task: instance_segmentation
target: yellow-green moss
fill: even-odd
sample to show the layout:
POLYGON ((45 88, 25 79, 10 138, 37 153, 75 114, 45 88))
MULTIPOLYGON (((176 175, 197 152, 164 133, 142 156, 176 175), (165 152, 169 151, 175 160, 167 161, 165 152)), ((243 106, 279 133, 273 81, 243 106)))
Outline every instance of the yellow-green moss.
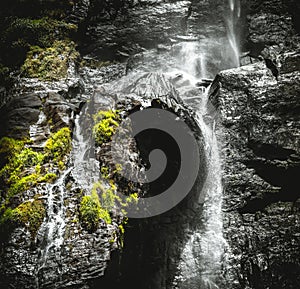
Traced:
POLYGON ((12 44, 13 45, 17 45, 16 43, 21 41, 29 45, 38 45, 42 47, 48 47, 52 45, 55 40, 59 40, 68 38, 71 34, 77 31, 77 26, 73 24, 62 21, 57 20, 47 17, 37 19, 25 18, 17 18, 13 20, 10 24, 8 28, 4 33, 4 41, 12 44))
POLYGON ((28 228, 32 235, 34 238, 43 221, 46 212, 45 207, 42 201, 37 199, 36 199, 32 201, 28 201, 23 203, 13 210, 12 215, 15 219, 15 221, 28 228))
POLYGON ((2 154, 6 163, 0 171, 0 177, 1 181, 5 186, 5 202, 1 204, 0 212, 3 212, 8 206, 12 197, 25 191, 35 186, 40 183, 50 182, 54 182, 57 177, 56 173, 49 172, 44 168, 45 163, 52 163, 60 168, 66 155, 71 151, 71 133, 69 128, 63 128, 51 135, 46 144, 43 152, 37 152, 26 146, 28 142, 5 137, 0 140, 0 154, 2 154))
POLYGON ((105 166, 102 166, 100 170, 101 174, 102 177, 106 179, 110 178, 109 177, 109 168, 105 166))
POLYGON ((92 58, 90 59, 84 59, 80 62, 80 66, 83 67, 87 67, 94 68, 94 69, 103 67, 111 65, 117 62, 105 61, 100 61, 92 58))
POLYGON ((14 209, 10 208, 10 207, 5 210, 0 219, 0 224, 1 228, 6 227, 8 230, 13 228, 14 226, 19 225, 26 227, 30 232, 33 238, 35 237, 37 232, 41 225, 45 216, 46 210, 43 202, 36 197, 35 196, 34 200, 28 201, 21 204, 14 209))
POLYGON ((38 46, 32 46, 21 69, 21 70, 26 77, 38 78, 42 80, 58 80, 67 76, 67 72, 70 62, 74 62, 79 58, 79 54, 76 50, 74 42, 70 41, 60 40, 62 41, 55 41, 51 47, 46 48, 42 48, 38 46))
POLYGON ((50 136, 45 145, 45 152, 48 158, 49 158, 54 161, 57 165, 62 166, 63 166, 63 161, 64 157, 70 153, 72 146, 71 136, 71 132, 69 128, 68 127, 64 127, 55 133, 50 136))
MULTIPOLYGON (((124 218, 124 225, 127 221, 125 208, 132 204, 137 204, 138 200, 138 194, 134 193, 126 197, 124 202, 116 193, 116 187, 111 180, 107 188, 102 182, 96 182, 93 186, 90 196, 84 196, 81 202, 80 206, 80 210, 81 220, 84 226, 90 231, 94 230, 98 224, 100 219, 103 219, 106 223, 110 224, 112 220, 111 221, 110 212, 111 212, 118 207, 120 208, 124 218)), ((121 233, 124 233, 124 229, 123 225, 119 228, 121 233)))
POLYGON ((55 41, 60 40, 69 41, 77 32, 77 25, 63 21, 45 17, 36 19, 28 18, 21 18, 11 17, 6 19, 4 31, 3 30, 1 40, 3 49, 3 63, 11 67, 21 66, 24 62, 27 53, 32 46, 38 46, 42 48, 52 47, 55 41))
POLYGON ((102 208, 99 199, 98 195, 96 191, 92 191, 91 195, 83 197, 80 206, 80 218, 82 223, 86 228, 89 231, 95 231, 98 226, 99 222, 102 218, 106 223, 110 224, 111 222, 111 218, 108 211, 102 208))
POLYGON ((99 196, 100 202, 102 207, 109 212, 110 211, 115 207, 117 199, 119 202, 120 200, 120 199, 115 193, 113 189, 113 188, 109 187, 111 188, 104 189, 104 186, 101 184, 103 183, 97 182, 99 183, 95 183, 93 187, 93 192, 99 192, 99 196))
POLYGON ((104 143, 109 142, 116 131, 117 127, 119 126, 120 118, 119 112, 115 110, 109 110, 107 111, 100 111, 96 114, 94 116, 94 120, 95 124, 93 128, 93 133, 95 140, 96 144, 100 146, 104 143))

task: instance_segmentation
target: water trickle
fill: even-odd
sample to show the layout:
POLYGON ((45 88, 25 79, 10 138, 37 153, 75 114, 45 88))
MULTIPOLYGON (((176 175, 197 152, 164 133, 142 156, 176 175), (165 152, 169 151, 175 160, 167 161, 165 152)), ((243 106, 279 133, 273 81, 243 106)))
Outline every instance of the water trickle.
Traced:
MULTIPOLYGON (((48 258, 51 252, 52 256, 54 254, 56 260, 59 262, 61 255, 61 251, 64 241, 65 225, 66 227, 65 218, 65 182, 66 178, 69 174, 73 168, 70 168, 62 174, 54 184, 45 184, 44 188, 44 192, 47 197, 47 211, 46 218, 39 231, 39 235, 44 236, 44 247, 40 253, 40 258, 37 270, 37 275, 36 282, 39 289, 39 281, 47 264, 48 258)), ((59 274, 59 269, 57 273, 59 274)))
POLYGON ((205 78, 208 77, 207 70, 206 56, 203 50, 200 46, 198 41, 188 41, 186 42, 182 42, 181 45, 179 53, 178 61, 178 65, 180 69, 186 72, 193 80, 201 78, 205 78))
POLYGON ((47 207, 46 217, 37 235, 42 236, 42 248, 40 252, 40 256, 37 268, 36 281, 36 287, 40 288, 40 283, 49 282, 47 275, 49 270, 53 271, 58 277, 62 273, 60 267, 62 255, 62 248, 64 244, 64 239, 66 224, 66 218, 65 214, 66 210, 65 204, 67 188, 66 187, 67 179, 71 174, 77 184, 82 188, 89 192, 98 175, 97 170, 98 166, 94 156, 89 154, 90 151, 94 152, 91 140, 88 136, 90 132, 86 127, 91 125, 88 120, 87 107, 75 119, 75 126, 73 136, 73 147, 71 155, 71 161, 67 170, 65 170, 53 184, 45 184, 42 189, 47 197, 46 203, 47 207))
POLYGON ((84 189, 90 191, 93 185, 99 178, 99 166, 94 154, 95 153, 94 140, 92 139, 91 128, 92 124, 88 112, 88 106, 86 105, 83 109, 81 113, 76 117, 75 122, 72 157, 73 155, 73 166, 72 175, 77 183, 84 189))
POLYGON ((239 37, 238 32, 239 27, 238 26, 241 16, 241 5, 240 0, 229 0, 229 9, 230 7, 227 17, 226 15, 227 33, 227 37, 233 53, 232 58, 232 64, 235 68, 236 67, 240 66, 240 41, 239 37))

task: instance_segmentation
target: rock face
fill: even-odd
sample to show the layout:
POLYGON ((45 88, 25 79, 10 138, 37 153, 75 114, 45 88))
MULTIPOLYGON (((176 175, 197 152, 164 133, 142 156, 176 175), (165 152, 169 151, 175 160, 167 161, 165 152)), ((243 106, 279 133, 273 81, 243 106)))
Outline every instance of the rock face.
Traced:
MULTIPOLYGON (((224 233, 228 246, 225 253, 221 284, 230 289, 300 288, 300 210, 299 177, 300 169, 299 132, 300 128, 299 111, 300 66, 299 37, 299 0, 252 0, 241 1, 247 14, 247 24, 241 16, 242 36, 247 32, 247 39, 241 40, 249 54, 243 61, 244 67, 220 72, 210 88, 210 99, 219 112, 220 118, 216 129, 223 157, 224 200, 223 205, 224 233)), ((13 92, 1 89, 0 134, 18 138, 29 137, 34 141, 30 146, 40 151, 50 133, 66 126, 73 130, 76 116, 85 102, 95 92, 98 109, 120 109, 125 114, 144 108, 157 107, 177 112, 191 127, 203 147, 201 131, 194 121, 192 111, 183 105, 173 85, 159 74, 144 75, 134 81, 130 78, 112 83, 147 58, 146 48, 157 48, 156 59, 163 52, 176 51, 177 43, 199 41, 198 53, 206 52, 207 77, 213 77, 216 72, 225 68, 231 62, 224 18, 224 1, 116 0, 99 1, 95 0, 59 1, 48 0, 35 3, 31 1, 12 1, 7 9, 0 9, 4 16, 9 16, 9 10, 19 17, 51 16, 51 10, 59 14, 59 18, 78 25, 77 42, 86 62, 95 62, 96 66, 83 64, 78 71, 75 65, 69 68, 67 78, 52 83, 22 78, 13 92), (104 63, 100 61, 129 59, 126 63, 104 63)), ((64 207, 64 219, 63 246, 55 245, 49 248, 49 214, 34 240, 26 228, 20 227, 14 229, 7 243, 1 244, 0 287, 49 288, 107 288, 118 289, 126 287, 148 289, 183 288, 175 280, 183 248, 189 236, 201 226, 202 205, 194 202, 204 176, 200 176, 189 198, 168 213, 146 220, 131 220, 125 234, 123 255, 118 251, 123 242, 119 226, 122 222, 120 215, 114 210, 111 224, 101 223, 94 233, 87 232, 79 223, 79 207, 85 181, 79 182, 74 171, 56 172, 60 176, 57 184, 43 184, 22 193, 22 201, 30 200, 37 194, 50 210, 49 189, 53 194, 53 213, 64 207)), ((109 148, 97 150, 97 157, 107 165, 110 161, 109 148)), ((72 168, 74 154, 67 161, 67 167, 72 168)), ((141 161, 140 156, 134 155, 130 161, 141 161)))
POLYGON ((222 147, 224 174, 224 232, 229 245, 225 256, 224 274, 230 288, 298 288, 300 284, 299 274, 300 270, 299 251, 300 247, 299 224, 300 217, 299 204, 299 175, 300 171, 299 130, 300 123, 299 114, 300 73, 299 68, 299 39, 293 26, 292 17, 283 9, 290 5, 279 1, 249 1, 251 12, 248 18, 249 24, 249 41, 265 43, 264 53, 274 60, 279 70, 278 82, 263 61, 236 69, 221 72, 216 78, 210 90, 210 99, 218 107, 220 115, 218 134, 222 147))

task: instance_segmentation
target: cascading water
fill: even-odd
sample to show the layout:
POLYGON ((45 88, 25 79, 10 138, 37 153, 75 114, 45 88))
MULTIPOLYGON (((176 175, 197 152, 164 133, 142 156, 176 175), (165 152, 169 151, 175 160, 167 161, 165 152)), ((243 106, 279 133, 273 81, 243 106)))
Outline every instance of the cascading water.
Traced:
MULTIPOLYGON (((190 99, 198 98, 199 101, 193 106, 197 114, 197 122, 200 127, 204 137, 206 146, 205 151, 208 162, 208 175, 196 207, 198 207, 197 225, 196 229, 192 232, 183 248, 178 268, 178 273, 173 282, 174 288, 183 289, 211 289, 218 288, 218 276, 220 275, 221 263, 225 243, 222 230, 222 193, 221 168, 216 137, 214 131, 214 122, 206 123, 206 119, 210 119, 207 111, 208 95, 206 92, 202 93, 198 88, 195 92, 195 87, 191 86, 185 88, 185 94, 181 94, 185 102, 189 103, 190 99)), ((193 61, 190 57, 188 67, 194 63, 194 71, 197 71, 199 57, 197 56, 193 61)), ((199 71, 206 69, 204 64, 199 71)), ((195 52, 189 55, 197 55, 195 52)), ((186 51, 183 46, 182 51, 186 51)), ((197 80, 201 83, 201 78, 197 80)), ((179 91, 183 89, 179 87, 179 91)), ((194 76, 189 77, 194 78, 194 76)))
POLYGON ((238 67, 240 64, 240 42, 238 34, 238 26, 241 16, 241 5, 240 0, 228 0, 229 2, 229 9, 228 16, 226 16, 227 32, 228 40, 232 49, 233 52, 232 63, 234 67, 238 67))
MULTIPOLYGON (((36 283, 38 289, 39 287, 39 281, 47 264, 48 259, 50 252, 54 255, 58 265, 60 264, 61 250, 64 240, 65 224, 65 207, 64 203, 65 199, 65 182, 66 178, 69 174, 72 168, 70 168, 62 174, 54 184, 46 184, 44 188, 47 199, 47 212, 46 219, 40 229, 39 232, 40 235, 44 236, 44 247, 40 254, 40 259, 38 265, 36 279, 36 283)), ((60 274, 59 270, 59 266, 57 266, 57 274, 60 274)))
POLYGON ((64 238, 66 223, 65 209, 66 191, 66 180, 71 175, 80 187, 89 191, 96 180, 97 172, 97 166, 95 158, 89 158, 90 144, 89 139, 85 136, 86 122, 85 116, 88 116, 86 108, 76 117, 75 122, 74 134, 72 146, 73 146, 71 162, 69 168, 65 170, 53 184, 45 184, 43 189, 47 198, 47 211, 46 218, 40 229, 38 234, 44 238, 43 243, 43 248, 40 253, 40 258, 38 263, 36 279, 36 287, 39 288, 41 278, 42 279, 47 282, 49 282, 45 276, 48 270, 56 271, 57 276, 61 274, 59 265, 61 262, 61 252, 64 242, 64 238), (56 262, 55 263, 51 262, 51 258, 55 258, 56 262), (56 268, 53 267, 54 264, 56 268))
MULTIPOLYGON (((160 71, 169 76, 184 102, 196 112, 198 124, 203 134, 206 146, 205 151, 208 162, 208 174, 198 202, 195 206, 197 213, 196 225, 192 231, 187 228, 187 239, 181 250, 181 254, 178 266, 178 271, 173 283, 173 289, 212 289, 221 288, 219 278, 221 270, 221 262, 226 243, 223 237, 222 216, 222 193, 221 170, 217 139, 214 130, 214 121, 211 121, 207 108, 209 100, 205 89, 205 85, 199 88, 203 82, 203 78, 213 78, 216 72, 217 64, 221 65, 221 69, 239 66, 239 42, 236 30, 236 24, 241 15, 240 4, 239 0, 229 0, 229 13, 227 19, 227 34, 229 42, 223 54, 222 43, 225 38, 219 39, 214 38, 198 41, 185 41, 172 46, 172 53, 167 52, 159 55, 150 51, 145 53, 142 65, 136 68, 136 72, 160 71), (224 59, 216 59, 216 55, 224 56, 224 59)), ((71 173, 76 183, 88 191, 98 175, 97 170, 98 165, 93 157, 91 157, 87 140, 84 117, 87 111, 84 110, 75 120, 72 162, 70 169, 60 176, 56 183, 51 185, 46 185, 48 200, 48 208, 47 217, 41 229, 46 237, 44 249, 41 254, 40 271, 47 265, 47 260, 50 252, 56 252, 59 260, 59 251, 63 245, 65 225, 64 218, 64 193, 66 177, 71 173)), ((122 86, 122 80, 119 80, 118 86, 122 86)))
POLYGON ((187 42, 183 42, 180 51, 179 55, 178 60, 179 67, 182 67, 182 71, 183 70, 192 77, 196 79, 209 77, 208 76, 208 74, 206 64, 206 56, 203 50, 201 52, 201 47, 199 47, 199 42, 197 41, 191 41, 187 42))
POLYGON ((203 207, 199 211, 199 227, 191 234, 182 251, 181 258, 178 268, 180 273, 176 278, 176 288, 185 289, 207 288, 208 289, 219 288, 217 284, 220 273, 222 256, 223 254, 225 241, 223 237, 222 216, 222 194, 221 171, 217 140, 214 131, 214 123, 208 125, 204 119, 206 112, 207 94, 204 93, 202 102, 203 106, 197 111, 198 123, 203 133, 206 145, 205 150, 206 156, 208 160, 208 175, 199 199, 199 204, 203 203, 203 207))
POLYGON ((91 125, 88 112, 87 112, 89 106, 85 105, 81 113, 76 117, 75 122, 73 146, 73 153, 72 151, 73 159, 73 166, 72 175, 77 183, 80 184, 80 187, 89 191, 92 187, 95 182, 98 181, 99 173, 97 172, 98 168, 98 163, 94 155, 94 148, 92 144, 90 131, 91 125))

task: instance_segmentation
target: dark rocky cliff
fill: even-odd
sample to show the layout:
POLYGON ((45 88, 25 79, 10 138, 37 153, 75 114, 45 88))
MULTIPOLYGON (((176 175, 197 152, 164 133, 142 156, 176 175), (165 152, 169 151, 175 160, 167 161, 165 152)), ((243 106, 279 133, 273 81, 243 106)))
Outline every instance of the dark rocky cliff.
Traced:
MULTIPOLYGON (((299 183, 300 163, 299 140, 299 98, 300 74, 299 5, 297 0, 277 0, 243 1, 243 16, 240 21, 240 35, 245 57, 241 59, 242 67, 223 71, 231 60, 225 52, 226 30, 224 23, 224 1, 189 1, 131 0, 21 1, 16 0, 1 4, 0 83, 0 107, 1 135, 18 139, 31 138, 27 147, 37 153, 43 153, 43 145, 64 127, 75 133, 75 117, 94 92, 101 109, 120 109, 128 112, 140 108, 139 96, 117 102, 115 97, 98 87, 119 78, 144 61, 146 50, 156 48, 158 55, 184 40, 200 39, 203 46, 210 51, 208 64, 209 76, 213 77, 218 73, 210 89, 210 100, 220 113, 216 131, 222 151, 224 194, 223 207, 224 233, 227 243, 222 272, 218 272, 220 288, 300 288, 300 242, 299 183)), ((31 176, 38 164, 41 168, 40 175, 23 190, 8 200, 7 193, 11 185, 1 174, 1 216, 5 215, 1 229, 0 288, 18 287, 39 288, 120 288, 124 285, 144 289, 177 288, 174 282, 182 247, 199 222, 202 207, 192 204, 196 193, 167 214, 148 220, 130 220, 126 229, 124 216, 115 208, 110 210, 111 223, 101 221, 92 233, 81 222, 80 204, 84 194, 76 176, 69 173, 63 179, 65 223, 64 249, 60 251, 55 247, 48 254, 48 264, 42 264, 43 250, 47 245, 44 236, 48 234, 42 223, 47 220, 47 214, 34 218, 26 213, 17 223, 9 221, 8 226, 4 208, 17 209, 23 203, 47 206, 48 188, 53 180, 45 180, 46 172, 59 179, 72 164, 72 154, 67 153, 60 162, 51 158, 22 170, 23 177, 31 176), (8 227, 13 230, 7 238, 8 227)), ((61 190, 54 188, 55 209, 60 207, 61 190)), ((6 163, 5 149, 1 148, 1 167, 6 163)), ((192 114, 190 109, 180 103, 185 114, 192 114)), ((200 136, 199 128, 195 125, 194 131, 200 136)), ((170 104, 164 108, 174 110, 170 104)), ((162 103, 169 103, 164 97, 162 103)))
POLYGON ((299 288, 299 248, 300 244, 299 233, 299 175, 300 171, 299 138, 299 100, 299 78, 300 74, 298 24, 295 15, 298 3, 294 2, 272 1, 247 1, 249 12, 248 18, 249 28, 248 45, 254 50, 263 43, 263 48, 260 54, 261 60, 253 64, 245 65, 240 68, 221 72, 216 78, 211 89, 211 100, 217 106, 220 113, 220 120, 218 132, 222 145, 224 176, 224 230, 228 241, 227 264, 224 269, 227 280, 231 280, 231 288, 299 288), (278 80, 263 58, 269 58, 279 71, 278 80))

